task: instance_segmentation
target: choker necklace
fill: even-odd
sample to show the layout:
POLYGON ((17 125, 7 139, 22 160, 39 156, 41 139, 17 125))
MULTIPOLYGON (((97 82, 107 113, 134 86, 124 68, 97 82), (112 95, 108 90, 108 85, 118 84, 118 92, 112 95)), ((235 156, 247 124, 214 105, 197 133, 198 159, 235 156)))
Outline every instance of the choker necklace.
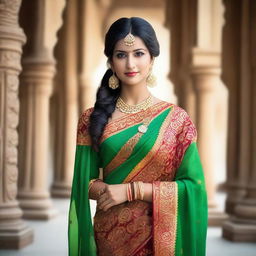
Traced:
POLYGON ((146 99, 140 103, 135 105, 130 105, 124 102, 122 98, 120 97, 117 99, 116 108, 120 111, 124 113, 136 113, 142 110, 146 110, 148 107, 152 105, 152 96, 150 93, 150 96, 146 99))

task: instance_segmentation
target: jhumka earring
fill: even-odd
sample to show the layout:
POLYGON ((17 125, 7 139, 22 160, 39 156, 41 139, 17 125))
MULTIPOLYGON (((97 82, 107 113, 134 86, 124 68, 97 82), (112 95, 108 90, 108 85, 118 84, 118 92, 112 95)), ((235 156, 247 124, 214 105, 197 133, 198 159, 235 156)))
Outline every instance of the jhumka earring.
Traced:
POLYGON ((153 75, 151 69, 150 72, 146 80, 147 86, 152 88, 156 86, 156 77, 153 75))
POLYGON ((113 89, 117 89, 119 86, 119 81, 117 77, 116 77, 114 73, 113 74, 109 79, 108 83, 110 88, 113 89))

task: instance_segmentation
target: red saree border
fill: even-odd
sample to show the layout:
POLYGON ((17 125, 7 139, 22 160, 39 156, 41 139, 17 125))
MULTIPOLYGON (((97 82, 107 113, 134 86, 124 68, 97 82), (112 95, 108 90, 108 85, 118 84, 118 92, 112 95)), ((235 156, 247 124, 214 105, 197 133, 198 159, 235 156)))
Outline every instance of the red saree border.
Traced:
POLYGON ((149 112, 153 117, 153 118, 160 113, 165 109, 171 105, 173 105, 171 103, 163 101, 162 101, 153 105, 145 111, 141 111, 137 113, 126 115, 122 117, 115 120, 109 122, 106 126, 103 134, 101 138, 100 143, 102 143, 107 139, 123 130, 140 123, 144 120, 143 119, 149 115, 149 112))
POLYGON ((166 182, 155 181, 153 184, 153 230, 154 252, 154 256, 174 256, 175 254, 176 235, 177 229, 178 200, 178 187, 176 182, 166 182))
MULTIPOLYGON (((104 133, 103 134, 100 140, 100 144, 101 143, 106 139, 111 136, 130 126, 140 123, 145 117, 148 113, 148 112, 142 111, 137 113, 126 115, 125 115, 115 120, 109 122, 105 127, 104 133)), ((92 107, 87 109, 87 110, 83 112, 79 119, 77 129, 77 145, 91 145, 91 138, 89 132, 89 122, 90 116, 94 109, 93 107, 92 107)), ((156 115, 167 107, 171 105, 171 103, 165 101, 161 101, 151 106, 148 110, 152 111, 153 116, 156 115)))

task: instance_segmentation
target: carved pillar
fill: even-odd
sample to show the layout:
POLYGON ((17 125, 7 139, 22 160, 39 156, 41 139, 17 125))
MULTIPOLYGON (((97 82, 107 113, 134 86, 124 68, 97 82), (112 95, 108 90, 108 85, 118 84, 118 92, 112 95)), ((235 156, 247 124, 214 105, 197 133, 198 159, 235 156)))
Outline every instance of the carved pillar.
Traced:
POLYGON ((187 110, 196 124, 198 131, 198 146, 205 174, 209 206, 209 225, 220 225, 227 216, 219 211, 215 202, 216 182, 213 174, 218 171, 218 166, 215 162, 216 146, 215 148, 216 124, 216 90, 220 85, 220 53, 221 17, 221 4, 220 0, 183 0, 179 1, 173 0, 167 2, 167 15, 166 25, 170 27, 171 33, 171 71, 170 76, 176 86, 179 99, 179 104, 187 110))
POLYGON ((170 62, 171 69, 169 75, 170 79, 174 84, 175 92, 178 98, 178 104, 186 110, 195 122, 195 93, 193 88, 190 74, 191 56, 191 48, 194 46, 196 38, 196 28, 197 22, 196 18, 197 6, 197 0, 183 0, 179 1, 175 0, 166 1, 166 20, 165 24, 170 30, 170 36, 171 46, 170 50, 171 54, 171 64, 170 62))
POLYGON ((229 121, 228 160, 228 179, 227 181, 228 195, 226 203, 226 210, 231 216, 228 222, 224 223, 223 228, 223 237, 235 241, 252 241, 256 242, 256 154, 256 119, 255 115, 256 107, 255 101, 256 93, 255 85, 256 81, 256 62, 255 58, 256 54, 255 46, 256 38, 256 31, 255 27, 256 21, 256 2, 252 0, 239 0, 233 1, 229 0, 225 0, 225 25, 223 29, 223 78, 228 87, 230 93, 229 102, 229 121), (236 40, 240 43, 237 45, 232 43, 236 40))
POLYGON ((11 249, 19 249, 31 243, 33 239, 33 231, 21 220, 22 216, 22 212, 16 199, 17 189, 17 178, 18 174, 17 163, 17 156, 18 134, 16 129, 19 121, 19 110, 18 91, 19 83, 18 76, 21 70, 20 60, 22 51, 21 48, 25 41, 25 37, 23 32, 18 23, 18 14, 21 2, 20 0, 10 0, 6 1, 0 0, 0 185, 0 248, 11 249))
POLYGON ((55 111, 54 121, 55 121, 55 140, 54 175, 54 181, 51 192, 54 197, 69 197, 70 195, 71 186, 74 163, 76 136, 76 132, 78 116, 78 100, 77 63, 78 59, 77 54, 77 14, 78 10, 77 1, 68 1, 63 17, 64 23, 58 34, 58 42, 56 46, 57 72, 55 83, 54 103, 55 111))
POLYGON ((19 164, 20 172, 18 196, 25 218, 38 219, 48 219, 56 215, 56 210, 53 208, 51 199, 49 198, 48 185, 48 173, 49 129, 49 99, 52 93, 53 83, 53 77, 55 73, 55 62, 53 56, 53 48, 56 42, 55 34, 61 23, 61 15, 64 4, 64 0, 53 1, 45 0, 40 0, 32 1, 26 0, 22 2, 21 17, 21 21, 28 38, 28 41, 24 48, 23 67, 23 71, 21 74, 21 79, 20 98, 21 102, 20 121, 19 131, 21 136, 19 148, 19 164))

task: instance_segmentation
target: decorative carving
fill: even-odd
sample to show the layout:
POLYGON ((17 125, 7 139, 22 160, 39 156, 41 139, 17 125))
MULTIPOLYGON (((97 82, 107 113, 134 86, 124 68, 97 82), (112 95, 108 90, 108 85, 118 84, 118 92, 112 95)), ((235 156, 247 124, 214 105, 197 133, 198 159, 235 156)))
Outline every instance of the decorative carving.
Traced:
POLYGON ((20 59, 20 53, 13 51, 12 51, 4 50, 0 51, 0 66, 6 68, 15 68, 17 70, 18 68, 19 72, 21 70, 20 59))
POLYGON ((0 5, 1 23, 2 25, 6 25, 17 24, 18 18, 18 14, 17 16, 20 7, 21 1, 22 0, 0 0, 0 5))
POLYGON ((10 201, 15 200, 17 193, 17 181, 18 173, 17 166, 15 165, 8 165, 6 169, 7 173, 7 182, 6 193, 7 201, 10 201))

